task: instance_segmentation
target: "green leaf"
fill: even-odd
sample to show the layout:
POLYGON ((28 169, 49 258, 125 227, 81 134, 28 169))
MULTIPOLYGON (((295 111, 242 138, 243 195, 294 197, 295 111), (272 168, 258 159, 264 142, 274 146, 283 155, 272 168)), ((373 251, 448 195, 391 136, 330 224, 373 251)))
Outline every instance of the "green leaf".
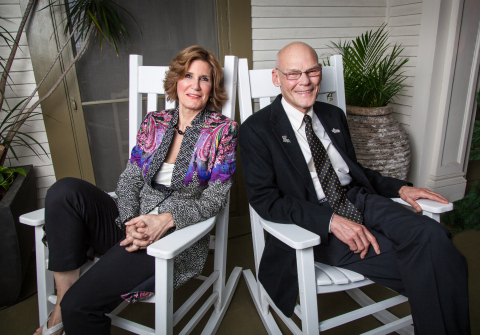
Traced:
POLYGON ((442 215, 442 222, 453 228, 453 234, 459 233, 459 232, 471 229, 480 230, 480 181, 473 184, 469 193, 462 199, 454 202, 454 210, 442 215))
POLYGON ((3 188, 8 191, 9 188, 14 181, 15 179, 16 173, 19 173, 26 176, 26 171, 22 168, 13 168, 2 166, 0 166, 0 187, 4 187, 3 188))
POLYGON ((392 44, 388 43, 389 32, 385 30, 386 26, 385 23, 375 31, 371 30, 354 39, 353 41, 340 41, 337 43, 331 41, 330 47, 336 53, 342 55, 344 64, 344 76, 346 103, 350 105, 365 107, 376 107, 385 106, 389 103, 394 102, 395 97, 405 88, 404 82, 405 78, 402 74, 401 69, 409 59, 400 57, 403 49, 400 45, 395 44, 388 55, 387 53, 392 44))

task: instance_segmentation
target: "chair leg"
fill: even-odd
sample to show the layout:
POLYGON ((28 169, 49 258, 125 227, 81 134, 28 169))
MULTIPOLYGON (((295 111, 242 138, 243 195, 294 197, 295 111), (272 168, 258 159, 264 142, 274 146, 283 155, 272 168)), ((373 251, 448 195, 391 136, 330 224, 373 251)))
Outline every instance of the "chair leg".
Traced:
POLYGON ((319 334, 319 326, 317 306, 317 294, 316 290, 314 258, 313 255, 313 248, 308 248, 306 249, 296 250, 299 291, 300 303, 302 311, 302 328, 303 334, 319 334))
POLYGON ((35 226, 35 239, 37 282, 37 291, 39 315, 39 321, 40 327, 44 323, 48 315, 55 306, 48 301, 48 297, 54 294, 54 281, 53 272, 47 270, 46 263, 48 255, 48 250, 43 244, 42 240, 44 233, 42 227, 44 226, 35 226))
POLYGON ((242 269, 239 267, 235 267, 230 276, 225 286, 222 291, 223 291, 224 302, 223 303, 220 310, 217 313, 216 308, 210 318, 207 324, 202 332, 202 335, 215 334, 223 318, 230 303, 234 293, 239 281, 242 269))
POLYGON ((251 270, 244 270, 243 274, 252 298, 263 323, 269 335, 281 335, 282 333, 279 328, 275 320, 272 315, 267 308, 267 312, 266 310, 265 314, 261 306, 259 290, 259 286, 251 270))
POLYGON ((155 335, 173 335, 173 259, 164 259, 156 258, 155 263, 155 335))

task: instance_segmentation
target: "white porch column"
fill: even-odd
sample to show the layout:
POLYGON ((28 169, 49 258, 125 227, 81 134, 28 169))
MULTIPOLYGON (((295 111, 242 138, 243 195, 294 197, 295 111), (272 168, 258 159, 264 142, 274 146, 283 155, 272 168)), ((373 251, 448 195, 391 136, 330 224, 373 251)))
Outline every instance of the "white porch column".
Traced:
POLYGON ((464 194, 466 183, 465 175, 468 161, 468 153, 474 114, 474 101, 478 78, 480 43, 480 7, 477 0, 424 0, 423 5, 418 57, 415 80, 410 132, 412 163, 409 178, 416 186, 425 186, 444 195, 451 201, 461 199, 464 194))

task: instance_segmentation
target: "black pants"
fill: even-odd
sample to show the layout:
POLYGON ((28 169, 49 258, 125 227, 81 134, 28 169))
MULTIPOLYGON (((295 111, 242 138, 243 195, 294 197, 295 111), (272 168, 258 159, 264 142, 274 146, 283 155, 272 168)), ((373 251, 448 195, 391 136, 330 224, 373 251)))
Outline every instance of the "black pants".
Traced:
POLYGON ((66 333, 70 335, 79 334, 110 334, 111 320, 104 315, 110 312, 123 301, 120 296, 155 275, 154 258, 146 254, 145 249, 129 253, 118 244, 125 236, 114 221, 118 214, 117 208, 111 197, 96 187, 84 181, 73 178, 65 178, 58 181, 48 190, 45 202, 45 228, 49 250, 49 270, 59 272, 77 269, 87 261, 86 252, 91 246, 96 253, 103 255, 98 262, 77 281, 66 293, 61 303, 62 317, 66 333))
POLYGON ((314 248, 315 257, 318 261, 352 270, 361 274, 376 282, 408 297, 412 312, 416 334, 453 335, 470 334, 470 327, 468 301, 468 273, 466 260, 455 248, 450 239, 450 232, 442 225, 428 217, 413 212, 387 198, 371 194, 366 194, 363 189, 356 187, 348 192, 347 196, 364 215, 364 224, 376 238, 382 252, 378 256, 371 246, 367 255, 362 261, 359 254, 352 253, 348 246, 333 235, 329 233, 329 245, 321 245, 314 248))

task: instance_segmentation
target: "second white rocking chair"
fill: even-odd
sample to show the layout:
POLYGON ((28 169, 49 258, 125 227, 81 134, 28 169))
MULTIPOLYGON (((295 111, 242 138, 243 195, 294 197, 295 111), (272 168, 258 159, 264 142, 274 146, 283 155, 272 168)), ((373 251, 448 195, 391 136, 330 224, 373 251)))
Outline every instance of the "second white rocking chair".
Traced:
MULTIPOLYGON (((296 225, 275 223, 263 220, 250 205, 250 214, 256 273, 258 273, 261 258, 265 247, 264 232, 266 231, 287 245, 296 250, 296 255, 300 301, 293 312, 301 319, 302 329, 280 311, 250 270, 243 271, 250 292, 260 316, 269 334, 282 334, 271 313, 269 307, 275 311, 293 334, 316 334, 366 316, 371 314, 385 325, 364 334, 372 335, 387 334, 395 331, 401 334, 413 334, 412 318, 409 316, 399 319, 385 309, 407 301, 406 297, 400 295, 377 303, 360 290, 360 287, 373 284, 372 281, 353 271, 331 266, 314 261, 313 247, 321 243, 319 236, 296 225), (319 322, 316 294, 344 291, 358 303, 362 308, 330 319, 319 322)), ((252 99, 259 99, 260 108, 266 107, 272 98, 280 94, 280 89, 272 84, 272 69, 260 70, 248 70, 247 59, 240 59, 238 74, 239 103, 242 124, 252 113, 252 99)), ((327 94, 332 94, 333 104, 339 107, 345 112, 345 99, 342 56, 337 55, 330 57, 330 66, 324 66, 323 70, 320 95, 317 100, 327 102, 327 94)), ((422 199, 417 202, 422 206, 423 214, 440 221, 440 213, 454 209, 452 204, 445 205, 431 200, 422 199)), ((401 199, 392 199, 406 205, 401 199)))

